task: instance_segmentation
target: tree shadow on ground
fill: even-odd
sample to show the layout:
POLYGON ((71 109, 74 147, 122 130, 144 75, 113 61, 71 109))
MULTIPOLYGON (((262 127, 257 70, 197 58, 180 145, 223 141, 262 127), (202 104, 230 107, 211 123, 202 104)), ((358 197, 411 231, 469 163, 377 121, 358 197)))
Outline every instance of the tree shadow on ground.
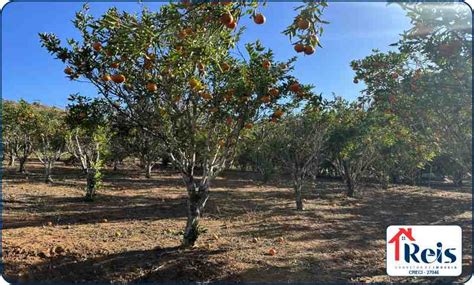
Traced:
MULTIPOLYGON (((6 279, 13 283, 20 282, 41 282, 47 280, 48 283, 60 282, 81 283, 91 282, 96 283, 125 282, 158 282, 171 282, 207 281, 223 278, 226 264, 224 258, 212 259, 213 256, 225 253, 225 249, 212 250, 202 249, 182 249, 178 247, 170 247, 168 248, 156 248, 152 250, 136 250, 114 253, 108 255, 83 257, 65 252, 60 254, 56 254, 44 259, 44 261, 29 268, 27 273, 21 276, 19 281, 13 276, 5 275, 6 279)), ((19 264, 6 263, 4 267, 11 269, 19 264)))
MULTIPOLYGON (((56 197, 52 196, 28 195, 23 196, 27 202, 21 202, 14 207, 15 211, 26 211, 40 213, 33 218, 27 219, 23 217, 9 217, 3 220, 3 229, 11 229, 15 228, 43 226, 50 222, 56 225, 70 225, 87 224, 101 222, 104 218, 109 221, 138 220, 155 220, 186 217, 186 200, 181 198, 174 199, 170 198, 151 197, 146 195, 124 196, 99 194, 95 201, 91 202, 85 202, 83 197, 56 197)), ((3 201, 9 208, 12 203, 7 201, 3 201)))

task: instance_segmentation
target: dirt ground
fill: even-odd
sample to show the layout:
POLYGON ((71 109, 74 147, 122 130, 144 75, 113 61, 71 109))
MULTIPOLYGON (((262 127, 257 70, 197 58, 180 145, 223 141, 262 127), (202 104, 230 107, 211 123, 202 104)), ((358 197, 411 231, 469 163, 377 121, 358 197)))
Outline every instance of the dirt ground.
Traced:
POLYGON ((325 180, 307 188, 304 194, 306 211, 296 212, 292 192, 286 183, 260 185, 252 173, 228 172, 213 183, 211 197, 201 223, 204 232, 195 248, 185 250, 178 248, 185 221, 186 194, 180 176, 171 172, 156 172, 150 180, 135 171, 108 172, 97 201, 90 203, 82 201, 84 181, 77 169, 61 166, 55 169, 54 183, 48 186, 42 182, 40 165, 30 164, 28 176, 17 174, 11 169, 4 169, 2 197, 3 204, 2 255, 5 277, 8 281, 91 282, 155 282, 178 281, 287 282, 403 282, 463 281, 470 274, 472 265, 471 186, 460 188, 445 186, 419 187, 395 185, 384 191, 375 187, 365 187, 363 194, 356 198, 345 198, 342 182, 325 180), (463 230, 463 273, 461 277, 437 279, 387 277, 385 270, 385 228, 393 224, 459 224, 463 230), (274 256, 268 254, 269 248, 275 248, 277 252, 274 256))

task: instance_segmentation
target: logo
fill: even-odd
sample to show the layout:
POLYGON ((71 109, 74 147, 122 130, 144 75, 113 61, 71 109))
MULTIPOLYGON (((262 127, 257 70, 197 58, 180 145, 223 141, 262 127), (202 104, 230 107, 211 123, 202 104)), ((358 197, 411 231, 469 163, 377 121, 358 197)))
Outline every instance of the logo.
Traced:
POLYGON ((386 233, 387 243, 386 256, 387 274, 391 276, 459 276, 462 272, 462 229, 458 226, 389 226, 386 233))

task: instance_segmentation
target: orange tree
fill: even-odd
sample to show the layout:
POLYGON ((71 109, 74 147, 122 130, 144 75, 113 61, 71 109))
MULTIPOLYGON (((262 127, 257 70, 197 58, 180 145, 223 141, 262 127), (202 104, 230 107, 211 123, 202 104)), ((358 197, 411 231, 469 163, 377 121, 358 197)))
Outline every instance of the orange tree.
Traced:
MULTIPOLYGON (((450 3, 438 4, 420 3, 418 4, 402 4, 411 20, 413 26, 403 34, 401 39, 394 46, 399 47, 397 52, 384 53, 376 52, 362 60, 353 62, 352 66, 356 73, 355 82, 363 79, 367 86, 363 96, 379 108, 393 115, 399 123, 412 133, 411 150, 417 152, 411 157, 422 162, 433 158, 433 152, 444 159, 436 159, 444 162, 447 173, 453 176, 455 182, 460 183, 463 176, 472 171, 471 163, 472 151, 471 143, 472 139, 472 48, 471 11, 464 3, 450 3)), ((404 162, 414 165, 415 161, 406 156, 404 162)), ((419 164, 419 168, 423 168, 423 164, 419 164)))
POLYGON ((97 99, 91 100, 85 97, 76 94, 70 97, 71 102, 67 107, 67 114, 66 121, 68 128, 66 135, 66 144, 68 151, 78 160, 83 171, 86 176, 86 189, 85 201, 94 201, 97 191, 100 188, 102 179, 102 171, 109 152, 109 147, 111 134, 110 127, 110 116, 114 112, 109 112, 108 105, 102 101, 97 99))
MULTIPOLYGON (((60 40, 54 34, 40 34, 42 44, 66 64, 65 73, 72 79, 83 78, 95 85, 100 94, 110 103, 125 121, 151 134, 161 142, 175 165, 181 172, 188 193, 187 222, 184 232, 183 246, 192 246, 199 236, 198 222, 209 196, 209 184, 233 157, 239 135, 243 129, 251 129, 256 121, 270 119, 275 121, 287 110, 307 98, 309 86, 304 86, 289 74, 294 59, 284 62, 275 62, 272 51, 266 49, 258 42, 245 45, 247 54, 243 55, 236 46, 243 29, 238 30, 238 22, 246 15, 252 17, 258 25, 266 21, 258 11, 259 2, 248 2, 205 2, 193 3, 187 2, 165 5, 157 12, 144 9, 140 16, 119 12, 114 7, 97 19, 87 14, 87 8, 77 14, 73 23, 82 35, 81 41, 68 40, 70 47, 61 46, 60 40), (202 165, 202 171, 196 172, 196 165, 202 165)), ((322 31, 321 15, 326 3, 310 2, 296 9, 301 13, 284 33, 296 40, 294 47, 303 45, 302 53, 311 54, 322 31)))
POLYGON ((19 102, 15 102, 2 100, 2 133, 3 145, 10 157, 10 162, 13 167, 16 157, 19 161, 19 167, 18 172, 25 173, 25 165, 28 159, 34 150, 34 139, 38 121, 38 115, 36 106, 20 99, 19 102))
POLYGON ((415 125, 420 132, 427 129, 431 132, 431 139, 439 146, 441 155, 448 158, 446 165, 448 169, 447 174, 451 175, 456 184, 462 183, 462 179, 472 172, 472 10, 464 3, 445 3, 440 5, 433 6, 428 4, 402 5, 411 19, 414 28, 407 31, 397 45, 401 53, 409 53, 413 67, 405 75, 402 82, 407 100, 401 100, 399 109, 404 108, 403 104, 408 102, 421 109, 418 114, 405 117, 408 124, 415 125), (420 112, 423 116, 423 120, 416 119, 420 112))
MULTIPOLYGON (((359 99, 370 110, 372 125, 379 125, 378 131, 381 138, 385 135, 390 136, 390 144, 379 144, 378 146, 381 157, 374 165, 374 175, 378 177, 384 188, 388 187, 387 183, 390 178, 393 182, 397 182, 400 178, 413 184, 417 176, 440 150, 432 141, 432 130, 422 126, 431 114, 423 111, 424 106, 409 98, 420 100, 418 96, 414 97, 412 92, 408 92, 401 83, 408 70, 409 55, 405 53, 389 52, 384 54, 374 49, 374 53, 361 60, 353 61, 352 66, 356 73, 355 81, 363 80, 367 87, 362 91, 362 95, 359 99)), ((424 95, 426 100, 430 100, 431 93, 424 95)))
POLYGON ((246 170, 249 166, 252 171, 259 172, 261 181, 265 184, 270 181, 270 179, 276 174, 276 167, 273 160, 271 159, 274 152, 278 152, 279 150, 273 148, 270 135, 276 127, 274 123, 267 121, 257 123, 251 130, 245 132, 242 136, 241 142, 238 146, 236 153, 236 160, 235 164, 239 166, 242 170, 246 170))
POLYGON ((327 143, 329 139, 329 134, 331 117, 328 113, 317 110, 308 110, 302 114, 290 117, 285 121, 274 140, 275 144, 280 147, 281 153, 275 156, 278 165, 283 169, 289 172, 292 176, 297 210, 303 210, 302 188, 305 179, 311 175, 315 178, 319 172, 320 166, 327 148, 327 143))
POLYGON ((17 157, 16 156, 17 150, 19 147, 19 145, 14 143, 14 127, 17 124, 13 121, 15 114, 15 109, 16 107, 15 102, 12 101, 2 100, 2 138, 3 158, 8 157, 8 166, 13 167, 15 166, 17 157))
POLYGON ((37 122, 34 138, 34 152, 36 156, 44 166, 44 181, 48 183, 52 182, 51 173, 55 163, 58 161, 65 148, 65 140, 66 132, 65 115, 64 111, 54 107, 40 106, 36 106, 37 122))
POLYGON ((370 136, 371 130, 370 124, 368 120, 370 113, 365 110, 356 102, 350 103, 340 97, 336 97, 334 101, 328 103, 328 109, 333 114, 334 118, 330 131, 330 136, 328 142, 328 147, 330 156, 329 160, 334 168, 344 181, 347 187, 347 195, 352 198, 359 188, 361 180, 369 175, 371 167, 377 159, 377 151, 370 136))
MULTIPOLYGON (((347 196, 352 197, 360 190, 361 182, 370 177, 380 177, 386 175, 388 167, 398 163, 400 158, 410 157, 415 152, 403 147, 412 140, 410 133, 397 122, 396 118, 389 113, 381 112, 377 106, 365 107, 360 100, 351 103, 338 97, 334 101, 328 102, 328 111, 334 116, 330 127, 328 147, 329 151, 329 160, 334 168, 345 182, 347 187, 347 196)), ((383 185, 387 182, 382 179, 383 185)))

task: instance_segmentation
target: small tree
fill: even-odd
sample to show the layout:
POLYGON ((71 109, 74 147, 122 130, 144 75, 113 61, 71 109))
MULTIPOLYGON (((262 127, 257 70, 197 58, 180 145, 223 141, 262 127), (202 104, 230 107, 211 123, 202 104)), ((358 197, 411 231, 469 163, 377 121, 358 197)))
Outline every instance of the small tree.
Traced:
POLYGON ((302 189, 304 180, 308 175, 318 173, 320 164, 322 162, 324 150, 327 148, 327 143, 331 121, 329 118, 330 114, 315 108, 308 108, 304 113, 297 115, 289 116, 283 121, 281 125, 277 126, 272 134, 271 142, 273 145, 272 149, 277 150, 272 156, 277 165, 284 171, 291 174, 295 194, 296 210, 303 210, 302 189))
POLYGON ((28 159, 33 152, 33 140, 38 118, 36 111, 32 104, 30 104, 23 100, 21 100, 17 103, 8 101, 3 101, 3 110, 2 114, 3 130, 3 141, 10 156, 10 162, 12 166, 17 158, 19 161, 19 167, 18 172, 25 173, 25 165, 28 159))
POLYGON ((107 164, 112 166, 114 171, 117 171, 119 164, 122 164, 125 159, 131 155, 131 153, 128 141, 128 134, 126 129, 124 133, 124 131, 113 126, 112 128, 109 146, 109 153, 108 160, 107 164))
POLYGON ((163 156, 164 152, 163 146, 161 142, 154 137, 148 132, 144 132, 137 128, 133 128, 135 129, 130 130, 129 139, 130 149, 132 153, 139 158, 142 166, 145 170, 145 174, 146 178, 151 178, 152 170, 153 168, 159 161, 163 156))
POLYGON ((94 200, 97 190, 101 187, 102 175, 101 171, 104 166, 108 151, 110 135, 110 131, 107 127, 107 118, 103 114, 108 114, 102 101, 96 100, 91 101, 82 96, 74 95, 70 98, 73 104, 68 105, 68 115, 67 119, 69 131, 66 137, 66 141, 68 150, 81 163, 81 167, 87 176, 86 191, 85 199, 88 201, 94 200))
POLYGON ((244 133, 242 140, 237 149, 236 162, 244 169, 249 165, 253 171, 259 172, 263 183, 267 183, 276 172, 276 167, 273 160, 273 153, 279 150, 272 149, 272 145, 270 142, 270 134, 272 130, 272 125, 268 122, 260 122, 250 130, 244 133))
POLYGON ((359 187, 361 179, 369 174, 372 164, 378 159, 377 152, 373 139, 370 135, 371 127, 367 118, 369 113, 361 108, 358 102, 349 103, 341 98, 337 98, 333 103, 332 108, 335 118, 328 145, 330 146, 331 160, 335 168, 347 186, 347 195, 352 198, 359 187))
POLYGON ((8 166, 14 167, 16 162, 16 153, 19 151, 18 148, 20 146, 14 143, 14 127, 17 124, 14 122, 15 114, 15 103, 11 101, 3 100, 2 101, 2 139, 4 158, 7 157, 8 159, 8 166))
POLYGON ((34 145, 35 153, 38 159, 43 163, 45 174, 44 179, 46 183, 52 182, 51 173, 55 163, 60 157, 64 150, 65 144, 66 127, 65 122, 65 113, 59 109, 42 106, 37 106, 38 112, 37 110, 38 117, 35 134, 34 145))

